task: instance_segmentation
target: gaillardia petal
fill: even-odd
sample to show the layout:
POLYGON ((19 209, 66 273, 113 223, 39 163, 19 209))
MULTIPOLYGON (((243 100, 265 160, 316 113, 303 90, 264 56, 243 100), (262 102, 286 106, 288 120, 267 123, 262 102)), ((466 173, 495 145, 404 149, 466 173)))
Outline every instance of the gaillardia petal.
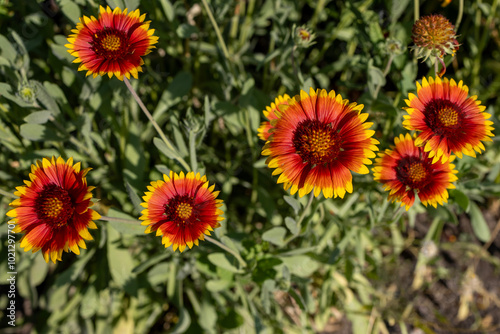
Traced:
POLYGON ((273 175, 281 174, 277 182, 284 183, 285 190, 290 189, 292 195, 298 191, 300 198, 314 190, 314 196, 319 196, 321 191, 326 198, 339 197, 343 198, 346 192, 352 193, 353 189, 351 172, 365 174, 369 172, 365 164, 371 164, 370 158, 375 157, 378 141, 372 138, 374 131, 368 129, 373 123, 364 123, 369 115, 361 112, 363 105, 358 105, 342 99, 340 94, 336 95, 334 91, 316 90, 311 88, 309 94, 302 90, 298 96, 288 100, 286 104, 280 104, 275 111, 278 118, 270 122, 274 128, 263 149, 262 154, 269 157, 266 162, 270 168, 275 168, 273 175))
POLYGON ((284 94, 283 96, 279 95, 271 105, 266 107, 266 109, 262 111, 264 115, 268 121, 264 121, 258 129, 258 137, 263 140, 267 141, 272 132, 273 127, 271 123, 272 121, 277 119, 276 111, 277 111, 280 105, 287 105, 290 98, 289 94, 284 94))
POLYGON ((404 108, 407 112, 403 124, 405 128, 421 132, 415 141, 417 146, 423 146, 425 152, 429 152, 429 156, 435 164, 440 158, 445 163, 452 153, 462 159, 462 154, 473 156, 485 149, 482 142, 491 141, 493 126, 493 122, 487 120, 492 116, 484 112, 485 107, 477 100, 477 96, 468 97, 468 88, 461 81, 457 84, 453 79, 427 78, 423 77, 421 86, 417 81, 417 95, 409 94, 409 98, 405 101, 408 107, 404 108))
POLYGON ((451 162, 456 157, 452 156, 444 162, 438 161, 434 164, 426 151, 421 147, 416 146, 413 138, 408 134, 405 136, 401 135, 395 138, 395 146, 380 153, 373 168, 374 176, 374 180, 384 184, 385 190, 390 192, 388 199, 394 201, 402 202, 400 206, 405 206, 407 211, 413 204, 417 193, 421 201, 426 206, 429 204, 435 207, 439 204, 441 205, 448 200, 448 193, 447 189, 452 189, 456 187, 451 183, 457 180, 455 167, 451 162))
POLYGON ((144 22, 145 14, 141 15, 138 9, 130 13, 126 8, 123 12, 118 7, 112 11, 108 6, 105 10, 101 5, 98 19, 84 16, 73 30, 73 34, 69 36, 67 47, 70 54, 76 57, 74 63, 81 63, 78 70, 87 71, 87 75, 93 75, 93 78, 107 74, 110 78, 114 75, 122 81, 124 76, 130 79, 130 75, 137 79, 144 63, 141 57, 150 53, 159 38, 153 35, 155 29, 149 29, 149 21, 144 22))
POLYGON ((12 217, 12 221, 16 226, 13 232, 19 232, 24 234, 20 242, 21 247, 26 251, 36 252, 41 250, 46 261, 61 261, 62 252, 70 250, 76 254, 80 254, 79 247, 86 248, 84 240, 92 240, 88 230, 98 228, 93 221, 99 219, 100 215, 90 208, 92 204, 91 200, 92 196, 91 191, 94 187, 87 186, 86 175, 90 168, 80 170, 80 163, 73 164, 73 159, 69 158, 66 162, 60 157, 45 158, 32 166, 29 176, 30 181, 25 181, 26 186, 17 187, 14 194, 20 197, 9 204, 13 209, 8 212, 7 216, 12 217))
POLYGON ((209 235, 212 230, 220 226, 222 211, 218 208, 222 206, 222 200, 216 199, 219 192, 214 190, 214 185, 210 186, 205 176, 201 177, 199 173, 191 172, 187 174, 170 172, 170 176, 164 175, 164 180, 153 181, 143 197, 144 201, 141 205, 145 208, 139 220, 143 220, 142 225, 147 226, 145 233, 156 232, 157 236, 162 236, 162 243, 167 247, 173 245, 173 250, 183 252, 186 247, 192 248, 193 244, 198 246, 199 240, 204 240, 204 234, 209 235))

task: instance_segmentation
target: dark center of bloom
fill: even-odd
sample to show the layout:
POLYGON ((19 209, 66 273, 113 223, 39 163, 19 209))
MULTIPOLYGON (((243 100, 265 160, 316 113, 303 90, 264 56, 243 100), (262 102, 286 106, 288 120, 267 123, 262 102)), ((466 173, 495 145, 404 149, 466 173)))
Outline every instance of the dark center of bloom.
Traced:
POLYGON ((425 122, 434 133, 448 137, 459 134, 462 123, 462 116, 457 105, 448 100, 437 99, 429 102, 425 107, 424 113, 425 115, 425 122))
POLYGON ((428 164, 418 158, 414 157, 405 157, 400 159, 397 165, 396 169, 396 173, 398 180, 406 186, 412 189, 420 189, 424 186, 429 182, 430 170, 428 164))
POLYGON ((167 204, 165 204, 164 209, 164 213, 168 221, 172 221, 178 226, 189 223, 190 219, 193 215, 193 197, 186 195, 181 196, 177 195, 169 200, 167 204))
POLYGON ((91 42, 92 47, 94 52, 99 55, 107 59, 111 60, 115 60, 119 58, 128 53, 128 39, 125 32, 118 30, 114 28, 105 28, 94 33, 93 38, 93 42, 91 42))
POLYGON ((54 184, 50 184, 45 186, 39 194, 35 201, 35 211, 39 219, 53 227, 61 227, 67 224, 72 217, 75 209, 74 204, 70 196, 66 190, 54 184))
POLYGON ((323 123, 317 120, 306 120, 299 123, 293 134, 293 142, 297 155, 298 153, 304 162, 313 165, 327 164, 335 160, 341 150, 340 146, 341 142, 338 132, 333 129, 330 124, 323 123))

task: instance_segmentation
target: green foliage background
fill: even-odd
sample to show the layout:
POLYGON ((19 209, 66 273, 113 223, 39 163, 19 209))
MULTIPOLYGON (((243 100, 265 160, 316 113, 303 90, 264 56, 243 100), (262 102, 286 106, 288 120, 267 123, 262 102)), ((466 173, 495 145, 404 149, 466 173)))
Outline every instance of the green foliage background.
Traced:
MULTIPOLYGON (((214 0, 209 4, 226 44, 229 58, 224 53, 203 4, 195 1, 86 0, 34 1, 0 1, 0 189, 10 193, 28 177, 30 165, 45 156, 71 157, 93 169, 88 175, 88 185, 94 185, 95 209, 111 218, 138 219, 140 198, 150 182, 161 178, 163 173, 182 170, 174 154, 163 145, 122 82, 116 79, 84 77, 63 45, 81 15, 98 15, 98 5, 142 10, 160 38, 156 49, 145 58, 144 72, 132 84, 190 167, 206 175, 221 193, 225 219, 214 237, 242 256, 247 266, 208 241, 182 254, 163 249, 160 238, 144 234, 144 227, 130 221, 98 222, 99 229, 80 256, 64 253, 62 263, 46 265, 41 254, 25 253, 17 247, 18 326, 42 333, 215 332, 269 333, 331 330, 332 319, 347 318, 354 333, 405 331, 415 327, 434 331, 414 309, 411 301, 386 292, 391 283, 399 285, 389 273, 402 261, 400 255, 406 248, 418 252, 424 241, 432 240, 441 248, 471 249, 472 255, 491 263, 498 274, 500 260, 478 246, 493 237, 482 212, 500 195, 500 144, 497 137, 477 159, 467 157, 457 162, 459 180, 448 205, 434 209, 417 204, 407 212, 386 201, 387 195, 371 175, 354 175, 354 192, 343 199, 315 199, 311 208, 303 212, 307 199, 289 195, 277 184, 260 153, 263 143, 256 136, 263 110, 279 94, 295 95, 308 87, 333 89, 347 99, 366 105, 382 150, 392 145, 394 137, 402 132, 403 99, 416 90, 415 81, 434 72, 427 63, 418 63, 409 50, 415 5, 410 0, 316 1, 262 0, 234 1, 214 0), (470 216, 474 234, 461 235, 454 247, 440 236, 444 224, 456 224, 463 213, 470 216), (410 239, 407 233, 424 216, 430 227, 425 239, 410 239), (315 33, 314 43, 300 44, 295 33, 300 25, 315 33), (386 76, 384 70, 391 55, 390 41, 401 43, 386 76), (296 224, 303 213, 304 222, 296 224)), ((500 49, 498 0, 467 2, 458 34, 460 48, 455 59, 447 57, 447 77, 464 81, 492 115, 495 129, 499 129, 500 49)), ((458 0, 443 9, 438 1, 421 1, 420 14, 442 13, 454 24, 458 14, 458 0)), ((7 267, 6 224, 1 225, 0 268, 3 276, 7 267)), ((0 216, 5 217, 11 197, 1 197, 0 216)), ((482 315, 472 312, 466 315, 477 324, 482 315)), ((7 296, 1 295, 0 310, 6 309, 7 296)), ((4 315, 0 323, 7 328, 4 315)), ((445 326, 454 321, 443 319, 445 326)))

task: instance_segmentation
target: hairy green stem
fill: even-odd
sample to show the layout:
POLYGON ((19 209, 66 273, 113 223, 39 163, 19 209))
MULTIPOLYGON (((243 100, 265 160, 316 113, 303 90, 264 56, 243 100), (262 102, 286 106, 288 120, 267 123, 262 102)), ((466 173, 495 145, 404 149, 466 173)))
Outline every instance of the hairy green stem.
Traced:
POLYGON ((155 120, 134 89, 131 85, 129 80, 124 76, 124 82, 127 87, 137 103, 145 114, 154 127, 161 138, 167 147, 172 151, 176 153, 176 158, 185 170, 191 171, 190 167, 171 143, 166 136, 163 131, 155 120))
POLYGON ((419 0, 414 0, 414 21, 416 22, 419 18, 419 0))
POLYGON ((2 189, 0 189, 0 195, 2 195, 6 197, 14 198, 18 198, 18 196, 16 196, 12 193, 6 191, 2 189))
POLYGON ((202 0, 202 2, 208 15, 213 27, 225 57, 226 57, 229 62, 230 58, 228 50, 226 45, 219 28, 210 8, 206 0, 202 0))
POLYGON ((458 29, 462 20, 463 14, 464 4, 464 0, 459 0, 459 10, 456 23, 455 26, 455 32, 458 32, 458 29))
POLYGON ((246 267, 247 265, 245 261, 243 260, 239 254, 222 243, 217 240, 205 235, 204 238, 206 240, 221 248, 234 256, 238 261, 242 267, 246 267))

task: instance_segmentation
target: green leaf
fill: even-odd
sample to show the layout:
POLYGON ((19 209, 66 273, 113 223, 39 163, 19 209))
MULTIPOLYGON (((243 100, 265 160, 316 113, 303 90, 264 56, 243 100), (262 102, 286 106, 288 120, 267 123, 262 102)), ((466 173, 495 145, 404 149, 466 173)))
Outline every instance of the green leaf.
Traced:
POLYGON ((470 201, 470 215, 471 223, 474 233, 479 240, 483 242, 489 241, 491 234, 490 230, 488 226, 480 209, 475 202, 470 201))
POLYGON ((116 231, 122 234, 129 235, 136 235, 145 236, 145 226, 141 225, 140 221, 129 215, 112 208, 108 209, 108 216, 110 217, 122 219, 123 220, 118 220, 108 221, 108 224, 116 231))
POLYGON ((109 236, 107 240, 107 254, 110 272, 114 282, 128 293, 134 295, 137 289, 136 275, 132 272, 134 265, 132 255, 129 249, 120 247, 121 235, 115 230, 108 227, 107 230, 109 236))
POLYGON ((302 277, 308 277, 314 273, 319 267, 319 263, 308 256, 304 255, 299 255, 295 256, 283 256, 279 258, 283 261, 282 265, 286 265, 289 269, 291 273, 297 276, 302 277))
POLYGON ((285 228, 281 227, 275 227, 267 231, 262 234, 262 239, 278 246, 283 246, 284 244, 284 236, 285 236, 287 232, 285 228))
POLYGON ((300 202, 295 198, 291 196, 286 195, 282 198, 284 198, 285 202, 287 202, 293 209, 295 213, 295 214, 299 214, 298 213, 300 209, 300 202))
MULTIPOLYGON (((60 112, 59 106, 57 104, 55 100, 47 91, 44 86, 40 82, 32 80, 30 80, 30 84, 36 89, 36 97, 38 101, 44 105, 47 110, 51 111, 53 115, 58 115, 60 112)), ((64 97, 64 93, 60 92, 60 90, 58 95, 63 95, 64 97)))
POLYGON ((234 258, 232 256, 230 261, 229 258, 226 254, 222 253, 213 253, 208 255, 208 260, 213 264, 216 266, 234 273, 242 273, 243 271, 237 268, 234 264, 237 261, 232 259, 234 258))
POLYGON ((184 23, 180 25, 179 25, 177 29, 176 30, 177 35, 181 38, 185 39, 186 38, 190 38, 192 34, 198 34, 199 32, 198 28, 195 26, 184 23))
POLYGON ((95 315, 99 307, 99 297, 95 288, 93 285, 89 285, 84 294, 80 306, 80 313, 83 319, 89 319, 95 315))
MULTIPOLYGON (((201 304, 200 311, 198 317, 198 322, 201 327, 207 332, 215 332, 215 326, 217 322, 218 315, 214 305, 211 304, 205 301, 204 300, 201 304)), ((207 284, 208 286, 208 281, 207 284)))
POLYGON ((46 110, 41 110, 43 111, 37 111, 32 113, 24 118, 24 119, 27 123, 36 124, 45 124, 52 117, 52 113, 50 111, 46 110))
POLYGON ((170 1, 168 0, 160 0, 163 10, 168 21, 172 22, 174 19, 174 9, 170 1))
POLYGON ((147 274, 148 280, 152 286, 163 284, 167 283, 170 264, 166 262, 163 262, 156 265, 150 270, 149 270, 147 274))
POLYGON ((156 137, 152 139, 154 144, 160 152, 161 152, 167 157, 174 160, 180 159, 178 153, 172 150, 166 146, 166 145, 160 138, 156 137))
POLYGON ((156 118, 165 112, 171 107, 181 101, 183 97, 187 95, 190 91, 192 87, 193 78, 191 73, 184 71, 180 71, 174 78, 167 88, 163 93, 153 115, 156 118))
POLYGON ((290 231, 293 235, 297 235, 299 233, 299 229, 297 225, 297 223, 294 219, 290 217, 286 217, 285 220, 285 224, 286 226, 290 231))
POLYGON ((14 63, 17 56, 17 52, 8 39, 4 36, 0 34, 0 55, 6 59, 11 63, 13 64, 14 63))
POLYGON ((80 7, 73 1, 62 1, 61 4, 61 9, 65 16, 72 22, 76 25, 79 21, 80 16, 81 18, 81 14, 80 7))
POLYGON ((455 189, 451 189, 449 190, 450 194, 450 197, 454 199, 455 202, 466 212, 468 212, 470 203, 469 199, 466 194, 459 190, 455 189))
POLYGON ((129 197, 137 213, 142 213, 140 212, 144 209, 141 205, 142 201, 140 197, 138 196, 136 192, 128 182, 125 182, 126 189, 129 197))
POLYGON ((391 3, 392 3, 390 15, 391 16, 391 20, 393 23, 397 22, 399 18, 403 13, 406 9, 408 5, 410 2, 410 0, 392 0, 391 3))
POLYGON ((29 140, 36 141, 62 141, 63 137, 59 136, 58 133, 46 126, 41 124, 36 124, 26 123, 21 125, 20 129, 20 133, 22 137, 29 140))
POLYGON ((49 267, 42 256, 36 256, 33 260, 30 271, 30 279, 31 287, 34 288, 41 284, 45 279, 48 272, 49 267))
POLYGON ((271 310, 271 303, 272 295, 276 288, 276 283, 274 280, 268 279, 263 283, 260 296, 261 298, 262 305, 264 309, 267 314, 270 314, 271 310))
POLYGON ((231 281, 225 280, 208 280, 205 285, 206 287, 209 291, 214 292, 226 291, 231 287, 232 283, 231 281))
POLYGON ((180 309, 179 319, 176 325, 172 330, 170 333, 173 334, 180 334, 185 333, 191 324, 191 318, 188 311, 187 311, 184 307, 180 309))

